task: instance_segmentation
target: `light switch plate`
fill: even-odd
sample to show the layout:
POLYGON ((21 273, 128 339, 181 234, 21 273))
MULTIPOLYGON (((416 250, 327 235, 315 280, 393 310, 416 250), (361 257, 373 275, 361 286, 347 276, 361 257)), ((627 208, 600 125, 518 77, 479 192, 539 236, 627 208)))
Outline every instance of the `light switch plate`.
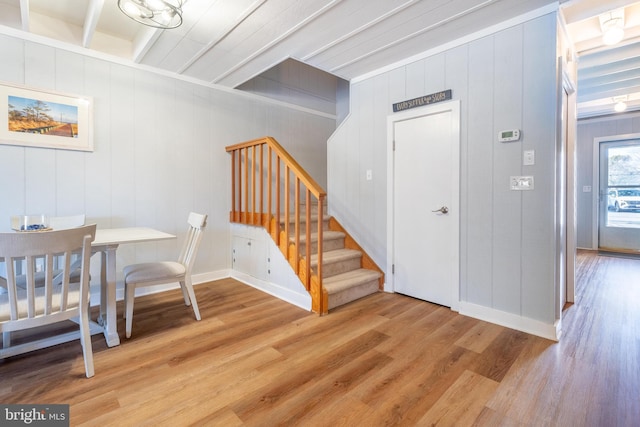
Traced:
POLYGON ((534 176, 510 176, 510 186, 511 190, 521 191, 524 190, 534 190, 534 176))
POLYGON ((535 151, 533 150, 527 150, 523 152, 523 165, 534 165, 535 163, 535 151))

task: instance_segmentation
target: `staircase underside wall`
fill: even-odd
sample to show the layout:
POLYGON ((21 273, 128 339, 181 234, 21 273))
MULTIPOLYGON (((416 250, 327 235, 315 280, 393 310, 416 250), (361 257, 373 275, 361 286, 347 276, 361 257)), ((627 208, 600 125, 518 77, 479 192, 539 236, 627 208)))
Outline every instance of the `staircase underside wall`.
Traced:
POLYGON ((236 248, 236 253, 232 255, 236 258, 232 265, 231 277, 269 294, 311 312, 311 297, 271 237, 264 228, 232 223, 230 225, 232 240, 240 246, 251 244, 249 250, 243 251, 242 247, 236 248), (241 259, 237 257, 250 257, 250 259, 241 259))

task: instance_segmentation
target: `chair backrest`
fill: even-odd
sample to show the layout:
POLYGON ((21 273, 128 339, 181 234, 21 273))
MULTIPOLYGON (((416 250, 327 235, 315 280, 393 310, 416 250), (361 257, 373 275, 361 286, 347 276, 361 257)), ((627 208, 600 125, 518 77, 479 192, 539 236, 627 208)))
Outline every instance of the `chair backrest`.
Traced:
POLYGON ((58 231, 22 232, 0 233, 0 261, 4 261, 6 272, 7 295, 0 295, 0 329, 7 331, 23 329, 62 320, 70 315, 66 312, 88 311, 89 285, 89 265, 91 254, 91 243, 95 237, 96 224, 58 231), (26 285, 25 290, 17 286, 17 275, 15 266, 24 262, 26 266, 26 285), (35 283, 37 258, 43 259, 44 286, 38 288, 35 283), (79 283, 70 285, 70 273, 77 268, 81 270, 79 283), (54 271, 54 261, 55 257, 63 257, 62 271, 54 271), (78 260, 73 265, 71 261, 74 254, 79 254, 78 260))
POLYGON ((65 216, 49 217, 49 226, 54 230, 58 230, 79 227, 85 225, 86 218, 85 214, 79 214, 77 215, 65 216))
MULTIPOLYGON (((78 215, 63 216, 49 217, 49 227, 53 230, 59 230, 73 228, 83 226, 85 225, 86 218, 86 214, 76 214, 78 215)), ((56 259, 55 268, 58 268, 58 259, 56 259)))
POLYGON ((190 274, 193 266, 204 229, 206 226, 207 215, 192 212, 189 214, 188 221, 189 227, 185 241, 178 261, 184 265, 186 269, 186 274, 190 274))

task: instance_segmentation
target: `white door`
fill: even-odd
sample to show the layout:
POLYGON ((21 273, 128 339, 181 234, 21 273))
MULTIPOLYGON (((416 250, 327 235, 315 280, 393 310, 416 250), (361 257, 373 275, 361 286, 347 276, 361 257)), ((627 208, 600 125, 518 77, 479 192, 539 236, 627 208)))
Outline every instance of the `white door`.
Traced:
POLYGON ((450 307, 457 305, 459 295, 459 101, 453 101, 404 113, 390 118, 394 142, 391 187, 393 204, 392 221, 392 276, 394 291, 435 303, 450 307))
POLYGON ((640 249, 640 139, 630 139, 626 140, 613 140, 599 143, 600 156, 599 162, 599 202, 598 249, 614 252, 625 252, 638 253, 640 249))

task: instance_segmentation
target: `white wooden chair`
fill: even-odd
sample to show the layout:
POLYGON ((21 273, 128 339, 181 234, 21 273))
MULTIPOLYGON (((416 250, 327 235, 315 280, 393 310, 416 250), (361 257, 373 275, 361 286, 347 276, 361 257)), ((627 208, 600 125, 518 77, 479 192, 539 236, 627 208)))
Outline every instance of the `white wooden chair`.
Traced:
POLYGON ((125 303, 126 337, 130 338, 131 334, 135 292, 136 287, 145 287, 178 282, 181 287, 186 306, 191 305, 197 320, 201 319, 191 279, 191 274, 197 252, 206 223, 207 215, 190 212, 188 219, 189 229, 181 252, 178 261, 167 261, 143 263, 128 265, 123 269, 125 286, 125 303))
POLYGON ((89 271, 91 252, 91 243, 95 237, 96 224, 64 230, 53 231, 0 233, 0 260, 4 261, 6 272, 7 293, 0 296, 0 330, 3 335, 3 346, 0 350, 0 359, 66 342, 77 338, 77 332, 72 332, 48 337, 11 346, 10 332, 29 329, 74 319, 79 325, 80 337, 84 358, 86 377, 94 376, 93 357, 89 326, 89 271), (36 287, 35 278, 36 258, 44 258, 44 286, 36 287), (26 266, 25 290, 17 286, 15 266, 25 261, 26 266), (75 254, 79 255, 80 275, 78 283, 71 283, 70 278, 71 271, 75 268, 71 261, 75 254), (55 257, 63 257, 61 270, 57 271, 53 266, 55 257))
MULTIPOLYGON (((53 217, 50 217, 48 226, 53 230, 59 230, 73 228, 85 225, 86 218, 85 214, 77 214, 77 215, 53 217)), ((15 269, 17 276, 16 278, 18 287, 25 289, 26 277, 22 272, 22 265, 18 264, 15 269)), ((40 271, 36 272, 35 279, 36 287, 44 286, 44 273, 40 271)), ((0 294, 6 293, 6 278, 2 275, 0 275, 0 294)), ((11 225, 14 230, 19 229, 20 217, 18 216, 11 217, 11 225)), ((70 282, 77 282, 79 278, 79 270, 74 270, 71 275, 70 282)), ((59 269, 57 258, 54 262, 54 268, 59 269)))

